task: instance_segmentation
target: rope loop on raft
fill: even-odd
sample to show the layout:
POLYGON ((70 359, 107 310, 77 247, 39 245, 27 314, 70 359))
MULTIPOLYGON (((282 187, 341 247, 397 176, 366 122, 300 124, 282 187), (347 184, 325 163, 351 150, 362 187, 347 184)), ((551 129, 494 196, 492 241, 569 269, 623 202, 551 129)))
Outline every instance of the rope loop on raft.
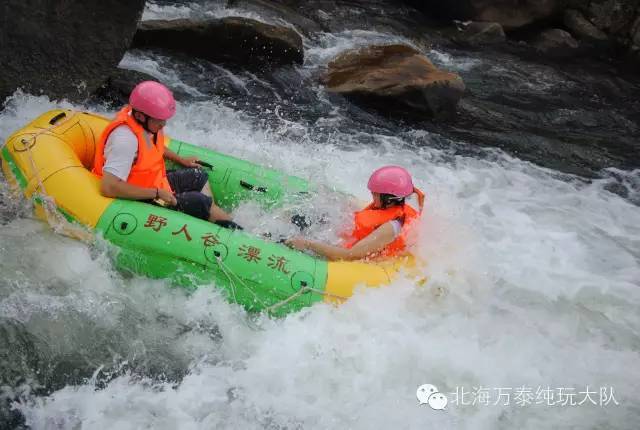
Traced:
MULTIPOLYGON (((36 187, 32 195, 32 200, 41 205, 43 209, 46 221, 52 227, 56 233, 69 235, 84 240, 89 240, 91 235, 88 229, 76 223, 68 221, 62 214, 54 198, 47 193, 44 183, 40 175, 32 153, 32 149, 37 138, 42 135, 47 134, 56 128, 62 126, 76 116, 79 112, 75 110, 66 110, 68 111, 57 115, 50 121, 50 126, 42 129, 28 138, 23 138, 23 143, 37 183, 36 187)), ((0 147, 0 151, 7 145, 8 139, 0 147)))
POLYGON ((253 295, 255 300, 260 303, 268 314, 272 315, 275 310, 287 304, 302 295, 311 292, 327 297, 331 297, 335 299, 346 300, 347 297, 332 294, 310 287, 303 287, 290 296, 268 307, 265 302, 261 300, 255 291, 227 266, 222 261, 221 257, 216 257, 218 264, 222 271, 229 280, 234 303, 237 303, 236 295, 235 291, 236 287, 232 278, 231 275, 233 275, 243 287, 253 295))

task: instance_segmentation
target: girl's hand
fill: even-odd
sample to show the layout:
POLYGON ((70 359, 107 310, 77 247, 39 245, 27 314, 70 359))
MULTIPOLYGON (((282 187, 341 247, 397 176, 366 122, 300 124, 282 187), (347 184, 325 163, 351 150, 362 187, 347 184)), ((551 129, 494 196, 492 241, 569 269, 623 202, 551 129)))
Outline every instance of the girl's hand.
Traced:
POLYGON ((301 251, 306 250, 308 247, 308 240, 298 236, 292 238, 285 241, 285 244, 291 248, 301 251))

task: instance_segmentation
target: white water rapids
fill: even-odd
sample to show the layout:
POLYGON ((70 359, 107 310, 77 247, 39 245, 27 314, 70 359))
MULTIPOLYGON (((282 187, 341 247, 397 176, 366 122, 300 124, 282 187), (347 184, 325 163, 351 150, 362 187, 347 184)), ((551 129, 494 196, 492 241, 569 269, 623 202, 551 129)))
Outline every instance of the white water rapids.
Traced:
MULTIPOLYGON (((29 384, 11 389, 25 391, 14 405, 33 429, 141 429, 269 428, 444 429, 638 428, 640 372, 640 208, 605 190, 606 180, 588 182, 488 150, 482 160, 426 146, 411 150, 411 136, 430 139, 421 130, 372 134, 356 129, 319 141, 313 127, 287 119, 266 128, 249 115, 214 100, 182 103, 166 130, 171 136, 270 166, 367 199, 366 181, 371 171, 387 163, 406 166, 429 197, 418 252, 427 260, 428 285, 421 287, 404 278, 383 289, 361 291, 340 308, 319 304, 283 319, 256 318, 224 300, 213 285, 190 294, 159 281, 121 275, 114 270, 102 244, 89 245, 57 235, 31 215, 19 198, 12 197, 12 210, 20 212, 0 227, 0 267, 4 277, 0 295, 0 315, 18 322, 43 343, 54 362, 80 353, 83 367, 95 370, 93 379, 73 379, 47 396, 29 394, 29 384), (444 411, 417 402, 416 389, 427 382, 436 386, 450 400, 444 411), (183 376, 162 380, 154 369, 179 369, 183 376), (126 369, 128 364, 136 362, 154 379, 126 369), (105 379, 106 366, 113 375, 105 379)), ((17 92, 0 115, 0 141, 44 111, 59 107, 88 108, 17 92)), ((377 35, 349 32, 325 37, 323 45, 307 46, 305 69, 314 69, 340 50, 377 35)), ((127 54, 121 66, 144 71, 196 95, 197 91, 151 55, 127 54)), ((475 59, 453 58, 442 52, 434 61, 448 61, 450 67, 474 67, 475 59)), ((244 222, 265 214, 247 204, 235 215, 244 222)), ((322 125, 342 120, 338 108, 322 125)), ((618 172, 636 181, 639 172, 618 172)), ((157 8, 146 12, 150 16, 163 12, 157 8)))

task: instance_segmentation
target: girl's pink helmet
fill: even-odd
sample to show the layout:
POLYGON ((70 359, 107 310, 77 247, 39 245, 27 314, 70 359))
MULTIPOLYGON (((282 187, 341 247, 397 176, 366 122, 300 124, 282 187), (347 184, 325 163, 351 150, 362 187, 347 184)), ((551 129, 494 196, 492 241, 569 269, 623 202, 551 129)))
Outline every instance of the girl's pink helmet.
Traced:
POLYGON ((410 195, 414 192, 414 187, 411 176, 407 170, 399 166, 385 166, 373 172, 368 182, 368 188, 370 191, 382 194, 390 194, 395 196, 404 198, 410 195))
POLYGON ((176 110, 176 104, 172 92, 165 86, 159 82, 151 81, 143 81, 137 85, 130 94, 129 103, 132 108, 145 114, 155 119, 166 121, 174 115, 176 110))

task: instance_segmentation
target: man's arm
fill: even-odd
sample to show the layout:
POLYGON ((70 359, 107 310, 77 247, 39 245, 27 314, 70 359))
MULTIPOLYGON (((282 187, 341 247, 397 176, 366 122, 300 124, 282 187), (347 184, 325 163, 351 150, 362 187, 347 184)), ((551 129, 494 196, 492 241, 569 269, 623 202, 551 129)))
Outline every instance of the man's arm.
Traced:
POLYGON ((100 190, 102 195, 106 197, 139 200, 150 200, 158 197, 167 203, 173 205, 177 204, 174 195, 163 189, 141 187, 127 183, 116 176, 104 171, 103 173, 100 190))
POLYGON ((165 147, 164 152, 164 158, 186 167, 199 167, 200 165, 196 163, 199 157, 182 157, 169 149, 165 147))

